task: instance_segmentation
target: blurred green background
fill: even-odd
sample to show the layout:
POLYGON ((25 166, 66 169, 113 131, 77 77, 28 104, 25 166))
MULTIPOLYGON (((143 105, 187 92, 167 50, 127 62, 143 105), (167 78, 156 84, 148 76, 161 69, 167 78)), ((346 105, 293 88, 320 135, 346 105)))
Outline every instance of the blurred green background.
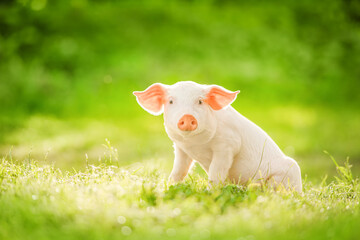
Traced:
POLYGON ((178 81, 190 80, 206 84, 217 84, 229 89, 242 91, 233 105, 238 111, 260 126, 277 142, 284 152, 298 161, 302 169, 303 176, 318 182, 326 174, 333 174, 335 167, 323 150, 327 150, 341 163, 348 155, 357 175, 360 171, 360 2, 348 0, 316 1, 291 1, 179 0, 120 1, 70 0, 2 0, 0 7, 0 153, 21 160, 32 158, 66 169, 82 169, 85 165, 85 153, 91 163, 95 163, 110 150, 103 147, 106 137, 117 150, 119 164, 123 166, 140 162, 153 164, 168 173, 172 165, 173 150, 164 130, 162 118, 151 116, 137 105, 131 91, 144 89, 154 82, 172 84, 178 81))

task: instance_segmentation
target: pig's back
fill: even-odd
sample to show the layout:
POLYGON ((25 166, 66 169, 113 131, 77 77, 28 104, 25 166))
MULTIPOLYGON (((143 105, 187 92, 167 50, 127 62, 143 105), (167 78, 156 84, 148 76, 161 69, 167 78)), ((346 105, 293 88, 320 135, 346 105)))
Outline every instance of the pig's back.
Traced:
POLYGON ((252 177, 255 172, 259 170, 262 172, 268 172, 272 162, 274 162, 285 157, 285 156, 280 149, 267 133, 258 126, 242 115, 231 107, 221 110, 216 114, 219 119, 219 139, 228 139, 239 144, 238 152, 235 152, 234 162, 229 174, 230 175, 239 175, 252 177), (222 136, 227 135, 229 136, 222 136))

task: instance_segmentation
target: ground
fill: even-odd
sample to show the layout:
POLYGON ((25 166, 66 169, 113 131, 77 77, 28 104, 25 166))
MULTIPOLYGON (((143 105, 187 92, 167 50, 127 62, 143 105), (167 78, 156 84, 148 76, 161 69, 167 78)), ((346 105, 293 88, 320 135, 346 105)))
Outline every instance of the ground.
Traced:
POLYGON ((84 171, 62 171, 50 165, 41 166, 33 160, 20 164, 14 164, 10 156, 2 159, 0 166, 0 192, 0 239, 112 239, 116 238, 137 239, 299 239, 356 239, 360 231, 358 227, 360 223, 359 203, 360 189, 359 179, 352 177, 349 165, 337 166, 338 176, 331 179, 328 185, 324 178, 320 185, 315 186, 304 180, 304 194, 284 192, 274 192, 270 189, 251 184, 244 186, 230 185, 209 187, 205 178, 195 173, 190 174, 183 183, 168 185, 164 172, 153 168, 157 164, 135 164, 124 168, 116 166, 116 162, 110 163, 111 154, 106 154, 98 166, 88 165, 84 171))

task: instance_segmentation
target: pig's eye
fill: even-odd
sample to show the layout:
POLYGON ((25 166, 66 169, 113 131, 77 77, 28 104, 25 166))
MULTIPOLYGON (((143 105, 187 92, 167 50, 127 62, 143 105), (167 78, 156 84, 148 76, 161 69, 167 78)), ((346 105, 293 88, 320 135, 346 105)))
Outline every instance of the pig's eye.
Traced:
POLYGON ((203 102, 200 98, 199 101, 200 106, 203 102))
POLYGON ((172 104, 173 104, 173 100, 170 100, 169 103, 172 104))

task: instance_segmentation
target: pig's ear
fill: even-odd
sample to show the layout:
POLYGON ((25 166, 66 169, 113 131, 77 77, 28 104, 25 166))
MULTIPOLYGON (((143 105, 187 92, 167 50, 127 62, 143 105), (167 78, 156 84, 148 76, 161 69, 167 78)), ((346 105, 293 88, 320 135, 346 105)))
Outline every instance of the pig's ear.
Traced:
POLYGON ((225 89, 219 86, 211 86, 208 91, 204 100, 204 101, 210 105, 212 109, 217 110, 223 109, 225 107, 229 105, 235 100, 237 95, 240 91, 237 91, 233 92, 225 89))
POLYGON ((154 115, 160 115, 163 111, 163 107, 166 97, 166 90, 165 85, 159 83, 155 83, 143 91, 136 91, 132 93, 135 95, 138 102, 141 107, 150 113, 154 115))

